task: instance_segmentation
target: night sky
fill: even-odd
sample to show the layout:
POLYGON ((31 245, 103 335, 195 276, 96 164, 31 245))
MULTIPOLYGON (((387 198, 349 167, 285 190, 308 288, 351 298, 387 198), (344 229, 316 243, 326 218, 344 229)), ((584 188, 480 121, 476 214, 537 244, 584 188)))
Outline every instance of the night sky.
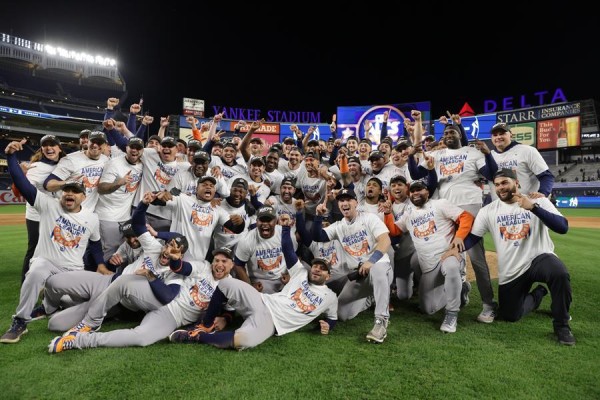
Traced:
POLYGON ((207 117, 213 115, 212 106, 321 112, 323 122, 329 122, 337 106, 401 103, 431 100, 434 118, 447 111, 458 112, 467 100, 477 113, 484 113, 483 101, 488 98, 500 103, 507 97, 516 109, 523 102, 539 106, 541 97, 549 104, 559 88, 569 101, 600 97, 598 58, 599 18, 591 9, 569 9, 570 3, 530 11, 522 9, 523 3, 502 3, 502 8, 483 10, 481 1, 471 10, 462 2, 440 9, 432 6, 411 10, 401 2, 402 11, 396 10, 387 3, 365 2, 359 7, 343 2, 329 4, 338 11, 330 13, 323 2, 316 8, 305 2, 281 3, 278 7, 250 4, 239 7, 223 2, 185 6, 172 2, 150 7, 149 2, 93 2, 47 2, 33 6, 26 2, 4 1, 0 31, 27 39, 116 57, 129 93, 126 106, 144 96, 144 107, 154 116, 181 113, 182 97, 205 99, 207 117))

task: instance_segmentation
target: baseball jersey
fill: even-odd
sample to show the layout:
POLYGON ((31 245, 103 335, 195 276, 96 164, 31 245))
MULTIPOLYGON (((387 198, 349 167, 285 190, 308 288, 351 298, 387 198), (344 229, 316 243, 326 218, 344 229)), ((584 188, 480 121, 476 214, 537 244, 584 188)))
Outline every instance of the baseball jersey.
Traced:
MULTIPOLYGON (((62 191, 50 192, 43 188, 43 184, 46 179, 53 171, 56 167, 57 163, 49 163, 40 161, 29 164, 26 176, 28 180, 38 191, 38 193, 43 193, 52 197, 59 198, 61 195, 62 191)), ((26 203, 26 211, 25 215, 26 219, 33 221, 40 221, 40 215, 34 207, 27 202, 26 203)))
POLYGON ((262 294, 263 301, 271 314, 278 336, 292 332, 305 326, 323 313, 328 319, 337 320, 337 297, 334 292, 325 285, 315 285, 308 281, 308 270, 298 261, 289 271, 290 275, 290 280, 279 293, 267 294, 262 294))
POLYGON ((83 206, 79 212, 73 213, 65 211, 58 200, 38 191, 33 207, 40 213, 39 240, 32 258, 40 257, 48 260, 55 264, 67 268, 77 270, 83 269, 83 256, 89 241, 100 241, 98 215, 91 210, 83 206))
MULTIPOLYGON (((468 204, 482 204, 482 189, 473 182, 480 179, 479 169, 485 166, 485 159, 483 153, 471 147, 466 146, 456 149, 445 148, 431 152, 430 154, 434 159, 435 168, 438 178, 438 189, 436 192, 440 198, 446 199, 457 205, 468 204)), ((424 158, 420 165, 426 168, 427 161, 424 158)))
MULTIPOLYGON (((539 191, 540 183, 536 175, 537 175, 549 169, 547 164, 537 149, 528 145, 518 144, 499 154, 495 149, 491 151, 492 155, 498 166, 499 170, 505 168, 512 170, 516 173, 520 188, 520 192, 526 194, 539 191)), ((496 193, 492 186, 490 193, 494 200, 498 198, 496 193)))
POLYGON ((83 175, 82 182, 86 190, 86 197, 82 205, 94 211, 99 195, 97 189, 98 184, 102 175, 105 163, 110 159, 103 154, 96 160, 91 159, 83 152, 77 152, 72 153, 61 159, 52 173, 63 181, 79 175, 83 175))
MULTIPOLYGON (((534 258, 541 254, 548 253, 554 253, 554 245, 549 234, 549 228, 536 216, 530 211, 522 208, 516 203, 508 204, 500 200, 496 200, 481 209, 475 219, 471 232, 474 235, 482 237, 486 232, 490 232, 494 242, 498 259, 498 270, 499 284, 509 283, 520 276, 529 269, 534 258)), ((547 198, 539 198, 531 201, 539 204, 542 208, 554 214, 562 215, 547 198)))
MULTIPOLYGON (((167 306, 177 323, 177 326, 182 326, 197 321, 203 312, 207 310, 211 298, 220 280, 215 280, 212 273, 212 266, 207 262, 191 262, 193 270, 193 279, 188 278, 176 298, 171 301, 167 306)), ((234 279, 229 276, 222 279, 234 279)))
POLYGON ((193 261, 206 259, 212 235, 216 228, 226 223, 229 219, 229 214, 219 207, 213 207, 210 202, 199 201, 196 197, 180 195, 167 202, 166 207, 172 210, 172 214, 171 231, 180 233, 186 237, 189 242, 189 248, 183 258, 186 261, 193 261))
POLYGON ((142 164, 138 163, 131 165, 124 156, 116 158, 112 158, 106 162, 102 175, 100 179, 100 183, 112 183, 129 173, 132 180, 131 182, 121 186, 111 193, 107 194, 100 194, 95 210, 101 221, 125 221, 129 219, 131 214, 131 207, 142 177, 142 164))
MULTIPOLYGON (((332 224, 325 228, 323 228, 330 240, 336 240, 340 241, 343 251, 343 257, 342 261, 347 263, 348 268, 351 270, 357 269, 359 263, 368 261, 376 246, 377 238, 382 234, 389 234, 389 231, 382 220, 378 218, 374 218, 372 214, 366 213, 357 213, 357 215, 351 222, 345 218, 332 224)), ((390 262, 388 254, 384 253, 382 257, 379 262, 390 262)))
POLYGON ((403 234, 409 233, 412 238, 413 242, 419 261, 423 273, 433 270, 440 261, 441 256, 449 249, 451 243, 454 238, 456 229, 456 222, 464 210, 455 205, 446 199, 435 199, 430 200, 421 207, 417 207, 411 204, 407 206, 401 217, 395 223, 403 232, 403 234))
POLYGON ((169 265, 164 266, 159 263, 160 256, 164 245, 157 239, 152 236, 149 232, 146 232, 138 237, 143 251, 141 255, 135 261, 124 268, 122 275, 129 275, 134 274, 139 269, 146 269, 150 271, 158 278, 162 280, 166 285, 175 284, 182 285, 185 277, 172 271, 169 265))
MULTIPOLYGON (((280 225, 276 225, 274 235, 270 238, 266 239, 261 237, 257 229, 253 229, 247 232, 239 241, 235 251, 236 258, 246 263, 246 269, 251 280, 257 279, 270 280, 278 280, 287 269, 282 249, 281 241, 282 229, 280 225)), ((297 243, 293 234, 292 239, 295 251, 297 248, 297 243)))

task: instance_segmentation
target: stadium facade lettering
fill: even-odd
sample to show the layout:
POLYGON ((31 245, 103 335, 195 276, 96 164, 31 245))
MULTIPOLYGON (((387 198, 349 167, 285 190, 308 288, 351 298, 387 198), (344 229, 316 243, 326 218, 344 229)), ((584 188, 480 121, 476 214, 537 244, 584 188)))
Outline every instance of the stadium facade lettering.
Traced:
POLYGON ((264 114, 261 109, 251 109, 220 106, 212 106, 213 110, 215 114, 222 113, 224 119, 255 121, 262 118, 269 122, 307 123, 320 123, 320 112, 297 111, 268 110, 264 114))

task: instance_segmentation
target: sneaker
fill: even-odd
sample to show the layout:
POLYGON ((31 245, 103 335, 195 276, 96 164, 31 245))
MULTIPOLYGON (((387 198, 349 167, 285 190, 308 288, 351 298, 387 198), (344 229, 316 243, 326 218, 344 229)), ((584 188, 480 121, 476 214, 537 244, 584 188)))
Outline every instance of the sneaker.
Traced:
POLYGON ((48 353, 59 353, 63 351, 73 349, 74 343, 76 337, 76 333, 72 335, 62 336, 58 336, 53 339, 48 346, 48 353))
POLYGON ((455 333, 457 328, 457 326, 458 312, 446 311, 444 320, 440 328, 441 331, 447 333, 455 333))
POLYGON ((470 282, 466 281, 465 280, 462 284, 461 297, 460 307, 461 309, 467 305, 469 304, 469 294, 471 290, 471 286, 470 282))
POLYGON ((211 326, 207 327, 202 323, 201 322, 199 323, 194 325, 191 329, 187 330, 188 331, 190 336, 193 337, 197 336, 201 333, 211 333, 214 331, 215 327, 214 322, 211 326))
POLYGON ((0 339, 0 343, 17 343, 22 335, 28 332, 27 328, 27 324, 24 319, 14 316, 12 321, 11 326, 6 332, 0 339))
POLYGON ((177 330, 173 332, 169 335, 169 341, 175 343, 191 343, 198 342, 202 332, 199 332, 193 335, 191 333, 192 331, 184 329, 180 329, 182 330, 177 330))
POLYGON ((564 327, 557 328, 555 329, 555 333, 557 337, 557 339, 560 344, 570 346, 575 345, 576 341, 569 327, 568 326, 564 326, 564 327))
POLYGON ((492 323, 494 320, 496 316, 495 307, 494 305, 484 304, 481 313, 477 316, 477 320, 478 322, 487 323, 492 323))
POLYGON ((71 335, 75 336, 76 334, 85 333, 89 333, 98 330, 98 328, 94 328, 82 322, 80 322, 80 323, 70 329, 63 334, 63 338, 71 335))
POLYGON ((374 326, 370 332, 366 336, 366 338, 369 342, 382 343, 387 336, 387 331, 388 321, 383 318, 376 317, 374 326))
POLYGON ((40 305, 34 308, 30 315, 30 320, 33 321, 39 320, 47 317, 47 314, 45 308, 43 304, 40 304, 40 305))

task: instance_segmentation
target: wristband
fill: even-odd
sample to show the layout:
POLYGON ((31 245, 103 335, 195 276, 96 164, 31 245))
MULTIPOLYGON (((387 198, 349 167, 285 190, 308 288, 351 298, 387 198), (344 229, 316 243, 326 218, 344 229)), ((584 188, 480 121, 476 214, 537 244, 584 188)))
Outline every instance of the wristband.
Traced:
POLYGON ((377 250, 375 250, 372 254, 368 260, 369 263, 375 264, 383 257, 383 253, 381 251, 377 250))

